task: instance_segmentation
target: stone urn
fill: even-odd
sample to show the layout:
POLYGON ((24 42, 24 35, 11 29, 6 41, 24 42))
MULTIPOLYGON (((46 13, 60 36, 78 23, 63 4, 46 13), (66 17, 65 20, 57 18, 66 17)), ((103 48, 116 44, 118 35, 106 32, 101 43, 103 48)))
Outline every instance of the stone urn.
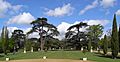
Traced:
POLYGON ((43 59, 46 59, 48 57, 44 56, 43 55, 43 59))
POLYGON ((24 48, 24 53, 26 53, 26 48, 24 48))
POLYGON ((11 59, 7 58, 6 57, 6 61, 9 61, 11 59))
POLYGON ((83 61, 87 61, 87 58, 83 58, 83 61))
POLYGON ((31 47, 31 52, 33 52, 33 47, 31 47))

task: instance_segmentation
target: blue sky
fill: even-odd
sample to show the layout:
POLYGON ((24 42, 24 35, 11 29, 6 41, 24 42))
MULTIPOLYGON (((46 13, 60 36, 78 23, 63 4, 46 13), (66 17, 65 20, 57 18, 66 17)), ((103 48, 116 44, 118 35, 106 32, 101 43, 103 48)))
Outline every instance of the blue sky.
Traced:
MULTIPOLYGON (((0 28, 1 30, 3 26, 8 26, 9 30, 12 31, 15 29, 20 29, 18 28, 25 30, 29 30, 28 28, 32 27, 31 26, 29 23, 33 20, 34 20, 39 17, 46 17, 48 20, 48 22, 53 24, 57 27, 59 27, 58 30, 62 33, 64 33, 68 27, 81 21, 87 22, 87 23, 92 25, 95 24, 101 24, 103 25, 105 29, 103 30, 105 31, 111 28, 112 24, 113 16, 116 12, 117 16, 117 21, 119 25, 120 21, 120 0, 0 0, 0 28)), ((61 35, 62 37, 62 34, 61 35)))

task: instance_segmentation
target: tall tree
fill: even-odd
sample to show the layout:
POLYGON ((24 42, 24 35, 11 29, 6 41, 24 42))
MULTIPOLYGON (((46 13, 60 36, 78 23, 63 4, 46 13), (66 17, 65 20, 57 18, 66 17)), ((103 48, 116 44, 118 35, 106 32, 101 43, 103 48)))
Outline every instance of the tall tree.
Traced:
POLYGON ((40 48, 41 46, 41 50, 43 50, 43 45, 44 47, 43 43, 44 45, 43 41, 44 43, 43 36, 44 31, 43 28, 45 24, 46 26, 47 22, 47 18, 39 18, 34 21, 30 23, 33 25, 33 31, 39 32, 41 45, 40 48))
POLYGON ((90 42, 95 43, 93 47, 96 49, 98 45, 97 45, 100 37, 102 36, 103 32, 103 26, 99 24, 97 25, 88 26, 90 27, 87 29, 88 33, 89 37, 88 35, 89 41, 92 41, 90 42))
POLYGON ((73 31, 69 31, 65 33, 65 38, 68 39, 73 38, 71 37, 77 33, 73 31))
POLYGON ((119 35, 118 33, 119 39, 119 53, 120 51, 120 24, 119 27, 119 35))
POLYGON ((80 23, 70 26, 67 30, 72 30, 70 29, 76 28, 77 30, 77 36, 79 34, 80 30, 80 28, 88 26, 87 23, 80 22, 80 23))
POLYGON ((19 50, 17 49, 23 47, 25 42, 23 41, 25 41, 25 37, 26 37, 24 33, 23 35, 23 31, 19 29, 18 30, 14 30, 14 32, 12 32, 12 34, 11 38, 14 42, 13 41, 14 45, 13 43, 14 47, 13 50, 14 48, 14 54, 15 52, 15 51, 19 50))
POLYGON ((116 14, 114 14, 113 22, 112 29, 112 40, 111 45, 112 53, 112 57, 114 60, 117 56, 119 51, 119 47, 118 36, 117 24, 116 19, 116 14))
POLYGON ((75 48, 76 46, 74 45, 78 43, 76 41, 77 37, 76 32, 72 31, 69 31, 65 33, 65 47, 66 49, 71 48, 75 48))
POLYGON ((80 28, 87 27, 88 26, 87 23, 80 22, 80 23, 71 26, 67 29, 69 31, 66 33, 66 36, 69 35, 68 37, 70 36, 71 37, 72 36, 72 38, 70 38, 71 39, 71 43, 73 43, 74 44, 74 46, 76 49, 80 49, 82 45, 84 42, 82 42, 82 41, 85 41, 86 35, 85 32, 80 31, 80 28), (75 28, 76 30, 73 31, 76 32, 75 34, 71 34, 74 33, 72 32, 72 29, 74 29, 75 28), (78 30, 76 31, 76 30, 78 30), (81 41, 81 42, 80 42, 81 41))
POLYGON ((2 45, 3 51, 5 55, 7 54, 8 42, 8 32, 7 27, 3 27, 1 36, 2 38, 2 45))
POLYGON ((31 31, 27 33, 29 34, 33 32, 38 32, 40 36, 40 43, 41 45, 40 44, 41 50, 41 52, 44 48, 44 45, 46 36, 54 36, 59 34, 59 32, 58 32, 56 27, 54 25, 47 23, 47 18, 45 18, 41 17, 43 18, 38 18, 32 22, 31 23, 33 26, 31 31))
POLYGON ((107 36, 105 34, 103 44, 103 50, 105 56, 107 53, 108 45, 107 36))

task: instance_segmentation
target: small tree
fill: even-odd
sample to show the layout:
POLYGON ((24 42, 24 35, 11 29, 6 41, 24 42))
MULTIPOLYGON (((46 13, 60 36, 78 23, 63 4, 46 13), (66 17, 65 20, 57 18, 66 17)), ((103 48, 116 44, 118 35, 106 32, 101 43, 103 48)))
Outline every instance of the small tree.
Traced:
POLYGON ((114 16, 112 29, 112 40, 111 45, 112 53, 112 57, 114 60, 117 56, 119 51, 119 47, 118 36, 117 24, 116 19, 116 13, 114 16))
POLYGON ((88 51, 91 51, 91 41, 88 41, 88 51))
POLYGON ((107 36, 105 35, 104 37, 103 48, 104 55, 108 54, 107 53, 108 45, 107 36))
POLYGON ((118 33, 119 39, 119 53, 120 51, 120 24, 119 27, 119 35, 118 33))
POLYGON ((3 27, 1 36, 2 38, 2 46, 4 54, 7 55, 8 42, 8 32, 7 27, 3 27))
POLYGON ((108 30, 107 31, 107 35, 108 47, 109 49, 111 46, 111 42, 112 30, 110 29, 108 30))

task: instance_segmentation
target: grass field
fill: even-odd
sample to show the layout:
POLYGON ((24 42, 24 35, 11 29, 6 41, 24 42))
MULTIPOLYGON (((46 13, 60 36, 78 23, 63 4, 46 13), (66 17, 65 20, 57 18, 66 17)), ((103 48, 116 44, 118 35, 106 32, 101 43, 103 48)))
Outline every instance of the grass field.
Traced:
POLYGON ((15 54, 14 56, 12 53, 10 53, 6 56, 3 56, 3 54, 0 54, 0 60, 5 60, 6 57, 8 57, 12 60, 25 59, 40 59, 44 56, 47 56, 47 58, 52 59, 70 59, 81 60, 81 58, 86 57, 89 59, 87 60, 98 62, 120 62, 120 58, 118 59, 111 59, 111 57, 105 57, 100 54, 87 52, 85 55, 81 52, 79 51, 50 51, 46 52, 31 52, 33 53, 29 52, 25 53, 21 52, 20 54, 20 52, 15 54))

